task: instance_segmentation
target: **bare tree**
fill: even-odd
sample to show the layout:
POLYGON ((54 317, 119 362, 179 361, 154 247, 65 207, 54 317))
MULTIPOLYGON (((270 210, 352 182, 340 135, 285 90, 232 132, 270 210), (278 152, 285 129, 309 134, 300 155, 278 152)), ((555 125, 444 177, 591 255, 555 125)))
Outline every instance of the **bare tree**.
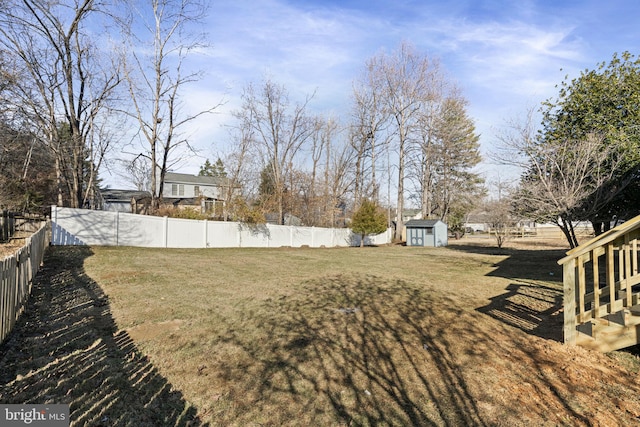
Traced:
POLYGON ((388 125, 387 132, 393 136, 392 142, 397 156, 397 201, 396 205, 397 213, 395 238, 400 239, 402 235, 404 203, 405 199, 406 155, 409 145, 415 136, 424 108, 436 95, 434 82, 440 80, 440 68, 438 62, 418 53, 411 45, 405 42, 392 55, 380 54, 372 59, 368 66, 369 72, 377 75, 370 80, 376 84, 373 89, 377 94, 377 98, 383 102, 382 110, 388 125))
POLYGON ((43 145, 38 143, 32 135, 11 128, 10 122, 0 121, 0 208, 28 212, 36 211, 55 202, 56 194, 52 153, 43 145))
POLYGON ((151 178, 151 170, 150 163, 146 157, 138 154, 133 160, 119 160, 120 163, 124 172, 119 174, 123 178, 135 186, 136 190, 141 191, 151 191, 151 186, 150 182, 151 178))
POLYGON ((330 227, 338 227, 345 226, 345 212, 347 208, 347 196, 352 188, 354 180, 353 160, 356 156, 353 147, 346 143, 341 145, 329 145, 326 152, 327 160, 325 167, 325 215, 327 215, 327 222, 324 224, 330 227))
POLYGON ((234 217, 239 217, 234 213, 239 207, 246 211, 246 204, 247 194, 242 194, 242 190, 246 188, 249 177, 249 172, 254 165, 251 161, 251 156, 254 138, 253 129, 251 125, 252 120, 250 115, 240 117, 241 121, 236 126, 232 128, 230 133, 232 144, 231 151, 225 156, 225 161, 228 171, 228 184, 225 188, 225 196, 223 217, 225 221, 234 217))
POLYGON ((82 207, 88 200, 96 182, 97 170, 111 141, 98 132, 105 129, 103 113, 109 106, 114 91, 120 81, 116 67, 94 44, 87 28, 91 19, 96 18, 107 8, 106 3, 92 0, 76 0, 72 2, 41 0, 5 1, 0 8, 0 26, 1 42, 21 75, 20 84, 13 86, 13 101, 33 125, 33 130, 54 154, 58 188, 58 203, 62 205, 67 201, 71 207, 82 207))
POLYGON ((354 206, 359 206, 361 200, 366 198, 378 202, 379 196, 379 185, 376 175, 376 163, 379 156, 379 147, 386 146, 389 140, 389 136, 386 132, 388 121, 383 101, 384 89, 383 73, 378 58, 374 57, 367 62, 365 72, 354 84, 352 96, 352 123, 350 129, 349 141, 355 152, 354 199, 354 206))
POLYGON ((517 222, 513 214, 512 200, 506 197, 501 199, 487 201, 484 205, 484 209, 487 214, 487 219, 489 227, 489 232, 496 242, 498 248, 502 248, 505 243, 510 239, 514 237, 514 228, 517 222))
POLYGON ((140 12, 125 20, 124 30, 127 42, 124 59, 125 64, 125 73, 133 108, 127 113, 136 120, 140 127, 139 136, 146 146, 144 154, 150 162, 151 174, 152 209, 157 209, 163 192, 165 175, 181 148, 190 148, 188 141, 181 132, 185 125, 202 115, 213 111, 219 104, 195 113, 186 113, 182 111, 181 96, 185 86, 201 78, 203 72, 191 71, 185 64, 190 55, 205 45, 203 36, 190 30, 201 23, 206 11, 206 3, 199 0, 153 0, 148 3, 149 10, 137 7, 131 9, 140 12))
POLYGON ((304 224, 314 226, 325 226, 331 222, 332 212, 335 208, 331 201, 332 195, 330 183, 330 164, 332 160, 332 149, 335 143, 335 139, 339 132, 338 122, 332 117, 326 118, 319 116, 315 118, 314 130, 310 138, 309 149, 311 171, 304 175, 305 181, 301 187, 302 205, 301 215, 304 224))
POLYGON ((266 179, 271 183, 278 217, 278 222, 283 225, 285 211, 286 193, 291 190, 287 185, 293 176, 297 158, 303 145, 308 141, 314 130, 313 120, 307 115, 306 108, 312 96, 307 96, 303 103, 291 106, 286 88, 267 79, 261 88, 257 90, 251 83, 246 87, 242 96, 243 104, 240 110, 235 112, 235 116, 239 121, 247 124, 251 128, 257 153, 261 157, 266 179))

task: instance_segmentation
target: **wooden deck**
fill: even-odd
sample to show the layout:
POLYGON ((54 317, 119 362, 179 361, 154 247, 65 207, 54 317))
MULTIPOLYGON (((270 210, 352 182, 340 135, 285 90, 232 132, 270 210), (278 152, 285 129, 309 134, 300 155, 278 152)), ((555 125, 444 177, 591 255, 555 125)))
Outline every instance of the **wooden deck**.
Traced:
POLYGON ((581 346, 605 352, 623 348, 640 343, 640 285, 638 241, 640 237, 640 215, 591 240, 569 251, 558 263, 563 266, 564 300, 564 341, 568 344, 581 346))

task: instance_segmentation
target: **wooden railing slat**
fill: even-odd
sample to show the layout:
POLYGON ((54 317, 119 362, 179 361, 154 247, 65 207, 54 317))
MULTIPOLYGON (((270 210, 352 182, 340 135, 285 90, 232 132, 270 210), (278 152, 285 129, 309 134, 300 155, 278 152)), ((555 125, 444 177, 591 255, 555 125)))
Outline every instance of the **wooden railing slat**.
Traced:
POLYGON ((632 253, 631 259, 632 261, 632 273, 634 276, 638 274, 638 244, 637 246, 638 239, 637 238, 632 240, 632 247, 631 249, 632 253))
POLYGON ((585 315, 585 301, 584 299, 586 292, 585 272, 584 263, 578 260, 577 267, 578 294, 578 308, 579 312, 578 317, 578 322, 583 324, 585 315))
MULTIPOLYGON (((609 287, 609 295, 610 301, 615 301, 615 290, 616 290, 614 285, 615 281, 614 260, 614 253, 613 244, 609 243, 606 247, 606 280, 609 287)), ((612 313, 611 311, 608 313, 612 313)))
POLYGON ((576 327, 576 314, 575 281, 575 269, 576 271, 575 259, 571 259, 563 265, 563 271, 564 295, 563 299, 564 307, 564 326, 563 330, 565 343, 572 345, 576 343, 577 334, 576 327))
MULTIPOLYGON (((595 315, 596 318, 599 318, 600 308, 600 302, 601 294, 599 276, 599 259, 597 256, 593 256, 592 270, 594 281, 593 297, 594 301, 593 309, 596 314, 595 315)), ((584 299, 586 300, 586 294, 584 299)))
POLYGON ((632 292, 630 279, 631 277, 631 253, 629 235, 625 233, 624 240, 624 275, 626 294, 626 307, 632 307, 632 292))

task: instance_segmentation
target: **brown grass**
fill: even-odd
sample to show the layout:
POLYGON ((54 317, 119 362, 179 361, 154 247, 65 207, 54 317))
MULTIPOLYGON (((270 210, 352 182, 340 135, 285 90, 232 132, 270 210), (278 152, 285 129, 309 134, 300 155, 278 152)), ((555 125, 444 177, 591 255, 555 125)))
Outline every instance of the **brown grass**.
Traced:
POLYGON ((196 422, 215 426, 279 425, 483 425, 636 425, 640 416, 640 389, 634 377, 639 365, 633 353, 618 352, 604 355, 562 345, 561 270, 555 262, 565 254, 562 241, 511 241, 500 251, 488 240, 462 239, 445 248, 394 247, 326 249, 229 249, 173 250, 121 248, 92 248, 83 261, 81 275, 97 284, 105 295, 116 334, 125 335, 185 402, 197 408, 196 422))

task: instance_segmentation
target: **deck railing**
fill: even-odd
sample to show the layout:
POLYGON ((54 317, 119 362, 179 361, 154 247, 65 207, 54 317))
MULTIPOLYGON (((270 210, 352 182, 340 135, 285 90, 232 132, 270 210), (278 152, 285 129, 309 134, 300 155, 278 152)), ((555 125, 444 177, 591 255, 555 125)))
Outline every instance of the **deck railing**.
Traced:
POLYGON ((32 289, 33 279, 42 264, 45 250, 50 240, 50 223, 43 221, 39 229, 31 236, 25 239, 26 244, 12 255, 0 260, 0 344, 5 339, 12 329, 25 307, 32 289))
MULTIPOLYGON (((587 330, 599 319, 606 318, 610 320, 616 316, 625 316, 625 310, 630 310, 639 303, 638 290, 633 288, 640 283, 640 275, 638 269, 638 241, 640 237, 640 215, 567 252, 566 256, 557 262, 563 266, 564 300, 564 341, 568 344, 577 344, 578 329, 587 330)), ((623 347, 611 343, 607 343, 608 348, 623 347)))

